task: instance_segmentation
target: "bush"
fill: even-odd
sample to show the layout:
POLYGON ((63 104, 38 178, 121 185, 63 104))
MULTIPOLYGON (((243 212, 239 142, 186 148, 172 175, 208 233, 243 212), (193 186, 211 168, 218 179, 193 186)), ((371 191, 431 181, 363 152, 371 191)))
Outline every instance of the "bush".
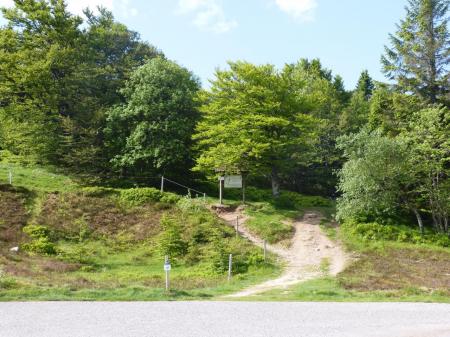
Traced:
POLYGON ((171 258, 175 258, 184 256, 186 254, 188 246, 186 242, 182 238, 182 229, 180 225, 176 220, 165 215, 161 219, 161 223, 163 230, 158 239, 158 249, 161 255, 167 255, 171 258))
POLYGON ((450 247, 450 239, 446 234, 433 233, 429 232, 422 235, 419 230, 404 226, 384 225, 377 223, 360 223, 353 221, 348 221, 341 226, 344 233, 356 236, 364 240, 371 241, 392 241, 416 244, 430 244, 445 247, 450 247))
POLYGON ((58 252, 55 245, 50 239, 51 231, 47 227, 39 225, 28 225, 23 228, 23 231, 31 237, 32 241, 28 243, 22 244, 22 249, 31 253, 46 255, 54 255, 58 252))
POLYGON ((39 225, 28 225, 23 228, 23 232, 27 234, 33 239, 49 238, 51 231, 47 227, 39 225))
POLYGON ((53 255, 57 254, 57 250, 55 244, 51 242, 48 238, 39 238, 27 243, 23 244, 22 247, 23 250, 32 253, 44 255, 53 255))
POLYGON ((154 188, 135 188, 133 189, 120 190, 120 201, 134 207, 143 205, 150 202, 161 202, 165 203, 174 204, 181 198, 177 195, 172 193, 162 193, 158 190, 154 188))

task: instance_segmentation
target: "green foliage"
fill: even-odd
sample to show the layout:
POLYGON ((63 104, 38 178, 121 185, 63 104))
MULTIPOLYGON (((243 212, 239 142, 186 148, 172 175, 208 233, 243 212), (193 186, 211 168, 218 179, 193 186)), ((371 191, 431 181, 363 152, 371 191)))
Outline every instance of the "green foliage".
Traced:
POLYGON ((292 165, 307 161, 307 152, 315 139, 315 125, 317 121, 311 116, 306 114, 307 110, 303 99, 295 94, 303 87, 303 82, 295 80, 295 73, 288 67, 282 71, 278 71, 271 65, 256 66, 246 62, 229 62, 230 70, 216 72, 216 78, 212 83, 212 90, 201 94, 203 118, 197 127, 197 133, 194 138, 198 141, 200 152, 195 169, 207 172, 220 168, 228 172, 247 170, 257 175, 271 175, 274 195, 279 195, 279 175, 292 165))
POLYGON ((31 253, 43 255, 53 255, 57 254, 57 250, 56 245, 47 238, 37 238, 39 239, 34 239, 30 242, 29 243, 25 243, 21 246, 23 250, 31 253))
POLYGON ((27 251, 31 253, 45 255, 53 255, 57 254, 57 249, 55 244, 51 240, 51 231, 47 227, 39 225, 28 225, 23 228, 23 232, 27 234, 32 238, 31 242, 26 243, 21 246, 23 250, 27 251))
POLYGON ((171 258, 176 258, 181 257, 185 255, 187 251, 187 244, 182 238, 182 229, 180 224, 175 219, 165 216, 161 220, 161 225, 163 230, 158 240, 158 249, 161 255, 163 256, 167 255, 171 258))
POLYGON ((340 138, 339 146, 343 151, 348 160, 339 173, 339 190, 342 194, 337 203, 337 213, 338 219, 343 220, 353 218, 374 216, 381 217, 395 214, 399 207, 414 207, 415 195, 408 195, 409 187, 415 181, 411 169, 412 168, 405 143, 400 140, 382 136, 380 131, 370 132, 364 130, 357 134, 340 138))
POLYGON ((47 227, 39 225, 28 225, 23 228, 23 232, 27 234, 33 239, 49 238, 51 233, 51 231, 47 227))
POLYGON ((118 91, 128 78, 132 70, 147 60, 160 54, 152 47, 140 41, 138 34, 115 22, 111 13, 104 9, 100 9, 98 17, 86 11, 87 22, 83 25, 83 18, 68 13, 66 1, 14 1, 14 7, 2 10, 6 25, 0 28, 0 73, 6 76, 0 76, 0 132, 3 146, 12 152, 41 163, 49 162, 78 170, 92 170, 105 167, 104 151, 102 151, 103 134, 99 132, 105 125, 104 111, 114 104, 120 102, 122 98, 118 91))
POLYGON ((341 227, 341 229, 344 233, 344 235, 351 235, 356 236, 360 239, 368 241, 392 241, 416 244, 427 244, 445 247, 450 247, 450 239, 448 235, 429 232, 423 234, 419 231, 406 226, 392 225, 385 225, 377 223, 360 223, 353 221, 346 221, 341 227))
POLYGON ((146 203, 153 202, 161 202, 171 204, 175 204, 181 198, 178 195, 171 193, 166 192, 162 193, 158 190, 154 188, 134 188, 132 189, 126 189, 120 190, 120 195, 119 197, 120 201, 134 207, 136 206, 140 206, 146 203))
POLYGON ((448 0, 408 0, 406 19, 401 21, 396 34, 390 36, 392 48, 385 47, 385 54, 382 58, 383 70, 390 79, 395 79, 400 90, 404 92, 412 92, 418 95, 428 102, 435 103, 439 101, 448 104, 449 82, 449 75, 448 58, 450 47, 450 42, 448 28, 448 18, 449 4, 448 0))
POLYGON ((109 149, 113 157, 112 162, 117 170, 127 170, 131 173, 150 172, 158 173, 183 171, 178 168, 185 168, 190 164, 191 156, 190 150, 191 138, 198 116, 197 108, 194 98, 199 88, 199 83, 192 73, 173 62, 160 58, 155 58, 136 70, 121 91, 126 100, 125 104, 114 107, 108 112, 107 125, 105 132, 109 149))

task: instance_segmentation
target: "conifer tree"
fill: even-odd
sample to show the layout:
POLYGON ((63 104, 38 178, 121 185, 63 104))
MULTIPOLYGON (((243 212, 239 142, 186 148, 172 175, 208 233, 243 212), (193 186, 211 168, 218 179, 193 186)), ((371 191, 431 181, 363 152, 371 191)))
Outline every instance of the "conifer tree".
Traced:
POLYGON ((417 94, 426 101, 432 103, 448 103, 449 86, 450 76, 449 70, 450 52, 450 42, 448 28, 448 13, 450 4, 449 0, 410 0, 406 10, 406 18, 399 23, 397 33, 390 35, 391 47, 385 47, 385 54, 382 58, 383 70, 389 79, 395 80, 399 89, 405 92, 417 94))

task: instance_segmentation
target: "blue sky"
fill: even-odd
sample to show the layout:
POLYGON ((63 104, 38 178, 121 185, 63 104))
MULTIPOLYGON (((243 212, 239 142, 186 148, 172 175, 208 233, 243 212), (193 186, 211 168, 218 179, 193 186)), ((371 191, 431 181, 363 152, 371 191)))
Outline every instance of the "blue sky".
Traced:
MULTIPOLYGON (((200 77, 204 86, 208 86, 208 79, 212 78, 216 67, 225 68, 227 60, 245 60, 255 63, 271 63, 280 67, 286 63, 291 63, 301 58, 320 58, 324 65, 343 77, 347 88, 353 88, 361 71, 366 68, 376 80, 385 80, 380 71, 380 57, 383 51, 383 46, 388 43, 388 34, 395 31, 395 25, 404 15, 405 0, 193 0, 68 0, 70 10, 78 14, 83 7, 101 5, 111 9, 118 20, 140 33, 142 38, 159 48, 171 59, 188 68, 200 77)), ((12 0, 0 0, 0 5, 10 5, 12 0)))

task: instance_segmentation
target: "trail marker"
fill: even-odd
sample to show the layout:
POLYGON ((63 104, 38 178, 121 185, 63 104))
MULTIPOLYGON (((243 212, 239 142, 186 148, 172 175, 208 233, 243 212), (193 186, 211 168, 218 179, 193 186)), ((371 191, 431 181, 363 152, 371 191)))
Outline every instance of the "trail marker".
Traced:
POLYGON ((170 275, 171 265, 169 261, 169 257, 167 256, 165 256, 164 270, 165 272, 165 287, 166 291, 169 291, 170 286, 169 273, 170 275))
POLYGON ((228 283, 231 279, 232 273, 232 254, 230 254, 229 257, 228 275, 228 283))

